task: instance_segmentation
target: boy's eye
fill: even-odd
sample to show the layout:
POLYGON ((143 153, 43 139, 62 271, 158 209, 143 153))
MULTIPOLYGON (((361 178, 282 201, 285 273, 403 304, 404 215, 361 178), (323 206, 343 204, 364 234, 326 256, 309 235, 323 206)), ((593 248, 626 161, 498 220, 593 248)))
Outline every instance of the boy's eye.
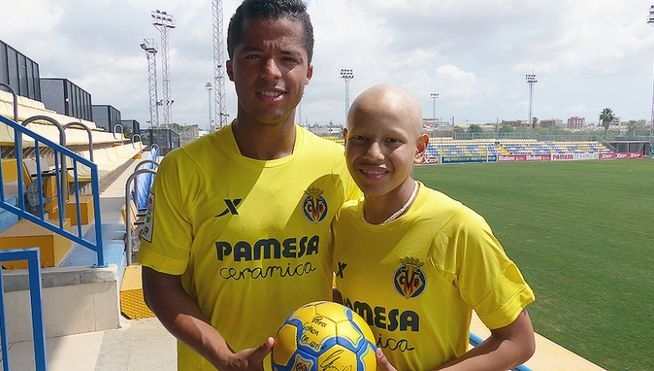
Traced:
POLYGON ((361 135, 354 135, 350 137, 350 140, 357 141, 365 141, 366 139, 366 137, 361 135))
POLYGON ((388 143, 393 144, 398 144, 402 142, 399 139, 395 138, 388 138, 387 141, 388 143))

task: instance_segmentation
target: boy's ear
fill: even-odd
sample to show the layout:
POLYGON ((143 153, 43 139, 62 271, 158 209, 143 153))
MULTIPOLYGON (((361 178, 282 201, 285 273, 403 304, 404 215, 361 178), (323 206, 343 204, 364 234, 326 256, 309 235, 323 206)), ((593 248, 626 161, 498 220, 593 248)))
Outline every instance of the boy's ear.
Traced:
POLYGON ((344 128, 342 131, 342 136, 344 141, 344 145, 346 144, 347 138, 347 128, 344 128))
POLYGON ((416 140, 416 152, 414 160, 414 163, 417 164, 423 163, 424 157, 428 143, 429 143, 429 138, 428 134, 422 132, 416 140))

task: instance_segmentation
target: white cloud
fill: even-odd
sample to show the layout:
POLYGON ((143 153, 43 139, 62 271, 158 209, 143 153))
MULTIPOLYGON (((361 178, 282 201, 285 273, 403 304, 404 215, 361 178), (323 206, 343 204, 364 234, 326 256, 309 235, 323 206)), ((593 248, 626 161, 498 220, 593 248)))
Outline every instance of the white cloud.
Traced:
MULTIPOLYGON (((646 23, 650 2, 642 0, 598 0, 594 1, 554 0, 419 0, 408 2, 389 1, 310 0, 309 7, 315 30, 314 77, 306 91, 302 107, 303 119, 311 123, 341 122, 344 115, 344 82, 339 76, 340 68, 353 68, 356 77, 350 82, 350 100, 370 85, 384 82, 398 84, 408 89, 422 102, 425 117, 431 116, 432 102, 428 95, 436 90, 440 95, 437 104, 440 115, 482 122, 527 117, 528 90, 524 74, 535 73, 534 115, 565 119, 570 116, 584 116, 592 122, 604 107, 610 107, 623 119, 649 119, 651 107, 652 65, 654 58, 654 27, 646 23)), ((0 38, 39 63, 42 77, 66 77, 92 94, 94 103, 111 104, 121 111, 124 118, 135 118, 143 124, 148 120, 147 68, 145 54, 139 46, 143 38, 152 38, 159 44, 159 32, 151 25, 150 12, 154 9, 166 10, 175 17, 177 27, 170 32, 170 66, 174 121, 205 125, 208 119, 208 97, 204 84, 213 79, 212 60, 211 7, 210 0, 192 0, 181 2, 174 0, 60 0, 56 2, 41 0, 3 1, 3 21, 0 38)), ((233 118, 236 108, 236 100, 231 82, 226 81, 227 108, 233 118)), ((228 22, 239 1, 225 0, 223 4, 224 34, 228 22)))

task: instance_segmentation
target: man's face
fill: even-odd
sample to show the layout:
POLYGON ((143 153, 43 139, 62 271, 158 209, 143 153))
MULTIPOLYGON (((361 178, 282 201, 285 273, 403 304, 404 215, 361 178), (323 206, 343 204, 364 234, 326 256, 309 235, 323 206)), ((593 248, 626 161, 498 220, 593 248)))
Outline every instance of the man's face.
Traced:
POLYGON ((251 120, 266 124, 286 124, 294 122, 295 109, 303 95, 304 87, 309 82, 314 68, 309 65, 307 52, 304 47, 304 38, 302 22, 285 18, 273 19, 260 18, 245 21, 243 42, 235 46, 233 59, 226 63, 228 77, 234 82, 239 101, 238 120, 251 120))

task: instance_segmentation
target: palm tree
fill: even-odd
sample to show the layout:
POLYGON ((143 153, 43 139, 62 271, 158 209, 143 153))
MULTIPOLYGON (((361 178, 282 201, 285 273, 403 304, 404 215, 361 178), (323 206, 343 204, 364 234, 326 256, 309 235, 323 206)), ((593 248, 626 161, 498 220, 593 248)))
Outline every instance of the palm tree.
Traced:
POLYGON ((608 108, 604 108, 600 114, 599 117, 602 125, 605 129, 605 137, 606 139, 606 134, 610 125, 610 124, 616 117, 613 112, 612 109, 608 108))

